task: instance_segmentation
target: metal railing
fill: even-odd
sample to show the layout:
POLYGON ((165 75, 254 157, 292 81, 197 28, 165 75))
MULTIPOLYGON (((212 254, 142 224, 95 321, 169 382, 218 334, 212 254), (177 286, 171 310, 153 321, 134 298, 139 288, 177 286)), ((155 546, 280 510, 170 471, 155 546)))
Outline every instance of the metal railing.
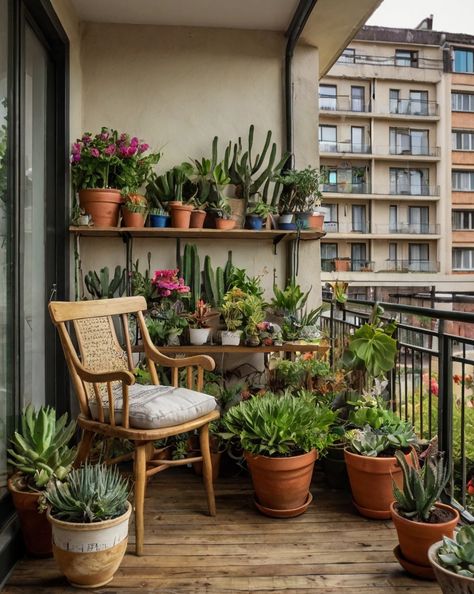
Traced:
POLYGON ((324 141, 319 142, 320 153, 340 153, 363 154, 371 154, 371 148, 370 144, 365 144, 353 143, 349 141, 342 142, 324 141))
POLYGON ((389 259, 385 261, 384 271, 389 272, 402 272, 400 273, 419 272, 432 273, 439 272, 439 262, 433 261, 427 259, 423 259, 393 260, 389 259))
POLYGON ((390 99, 388 113, 392 114, 422 116, 433 116, 438 114, 439 107, 437 103, 433 101, 428 101, 408 99, 390 99))
POLYGON ((371 154, 379 156, 391 155, 400 157, 402 159, 407 156, 420 157, 418 158, 429 157, 438 157, 440 154, 440 147, 428 147, 424 148, 418 147, 414 147, 407 149, 403 149, 399 146, 395 145, 378 145, 372 146, 368 143, 354 143, 350 141, 337 142, 335 141, 319 141, 319 148, 321 153, 340 153, 363 154, 371 154))
POLYGON ((342 183, 328 184, 322 184, 322 192, 335 193, 349 193, 371 194, 371 187, 370 183, 366 182, 357 183, 351 182, 340 182, 342 183))
POLYGON ((362 64, 381 66, 388 66, 407 67, 428 69, 441 70, 443 69, 443 64, 442 60, 419 57, 415 60, 407 60, 393 56, 381 56, 361 54, 348 55, 343 53, 337 61, 337 64, 362 64))
MULTIPOLYGON (((468 495, 466 485, 474 474, 474 343, 474 313, 438 310, 399 304, 380 303, 384 310, 384 318, 397 320, 397 353, 395 366, 389 378, 388 402, 402 419, 412 422, 420 439, 431 440, 437 435, 440 450, 445 451, 445 457, 453 472, 446 499, 461 510, 465 520, 474 522, 474 497, 468 495)), ((322 327, 330 337, 331 345, 330 355, 332 364, 338 365, 349 336, 368 319, 374 302, 349 300, 341 312, 331 300, 330 310, 322 316, 322 327)))
MULTIPOLYGON (((375 262, 367 259, 348 259, 344 261, 347 262, 347 268, 346 272, 373 272, 375 268, 375 262)), ((321 259, 321 270, 324 272, 332 272, 336 271, 336 267, 335 258, 329 259, 321 259)))
POLYGON ((391 185, 388 194, 391 195, 399 195, 422 196, 440 196, 440 190, 439 186, 417 185, 411 186, 409 187, 405 186, 401 187, 401 185, 391 185))
POLYGON ((322 111, 348 111, 356 113, 367 113, 371 111, 371 106, 370 101, 365 101, 363 98, 353 97, 346 95, 329 95, 319 94, 319 109, 322 111))
POLYGON ((370 233, 370 228, 368 222, 360 222, 356 225, 349 223, 341 223, 332 221, 334 222, 324 222, 324 231, 328 233, 370 233))
POLYGON ((408 156, 424 157, 429 156, 436 157, 440 155, 440 147, 420 147, 420 146, 408 148, 403 148, 402 146, 394 144, 390 144, 389 146, 384 145, 382 146, 375 146, 373 152, 374 154, 381 155, 396 155, 401 157, 408 156))
POLYGON ((439 234, 440 230, 439 224, 419 223, 397 223, 397 225, 381 225, 377 224, 373 226, 373 232, 379 234, 412 234, 416 235, 421 234, 439 234))

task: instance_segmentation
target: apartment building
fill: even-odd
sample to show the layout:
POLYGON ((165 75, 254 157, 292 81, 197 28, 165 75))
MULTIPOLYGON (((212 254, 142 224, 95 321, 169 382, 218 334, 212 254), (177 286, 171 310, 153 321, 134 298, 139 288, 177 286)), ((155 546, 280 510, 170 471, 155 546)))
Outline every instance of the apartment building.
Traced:
POLYGON ((431 31, 429 18, 416 30, 364 26, 319 85, 319 106, 320 110, 319 147, 321 166, 325 172, 323 205, 327 208, 325 227, 327 233, 321 244, 322 280, 347 279, 357 294, 373 298, 386 299, 395 292, 434 291, 468 291, 473 289, 474 266, 474 37, 431 31))

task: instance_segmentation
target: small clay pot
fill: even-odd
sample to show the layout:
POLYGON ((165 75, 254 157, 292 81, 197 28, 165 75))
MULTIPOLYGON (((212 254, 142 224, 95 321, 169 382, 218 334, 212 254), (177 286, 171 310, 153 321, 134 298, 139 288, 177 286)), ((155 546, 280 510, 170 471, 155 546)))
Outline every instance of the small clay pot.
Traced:
POLYGON ((193 207, 190 205, 183 204, 179 202, 175 203, 169 203, 170 207, 171 221, 171 227, 178 228, 189 228, 190 224, 191 214, 193 207))
POLYGON ((122 208, 122 227, 139 228, 144 227, 146 219, 146 214, 143 213, 131 212, 124 206, 122 208))
POLYGON ((196 209, 191 212, 190 223, 190 228, 203 228, 205 219, 206 217, 206 211, 200 209, 196 209))
POLYGON ((230 230, 234 229, 236 223, 235 220, 229 219, 228 219, 219 218, 215 219, 215 224, 217 229, 226 230, 230 230))

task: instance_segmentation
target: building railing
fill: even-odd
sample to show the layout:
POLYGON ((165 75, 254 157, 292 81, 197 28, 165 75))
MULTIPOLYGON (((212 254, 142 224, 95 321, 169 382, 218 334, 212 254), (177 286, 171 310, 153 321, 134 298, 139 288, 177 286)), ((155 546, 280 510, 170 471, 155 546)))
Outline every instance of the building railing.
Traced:
POLYGON ((319 94, 319 109, 322 111, 348 111, 356 113, 367 113, 371 111, 371 106, 370 101, 366 101, 362 98, 354 97, 346 95, 329 95, 319 94))
POLYGON ((368 233, 370 229, 368 222, 360 222, 356 224, 349 223, 329 222, 324 222, 324 231, 328 233, 368 233))
POLYGON ((390 186, 389 191, 389 195, 399 195, 422 196, 440 196, 440 190, 439 186, 417 185, 412 186, 408 187, 404 185, 399 184, 390 186))
POLYGON ((337 61, 337 64, 362 64, 381 66, 388 66, 407 67, 440 70, 444 69, 442 60, 420 57, 411 61, 393 56, 382 56, 359 54, 348 55, 343 53, 337 61))
POLYGON ((406 156, 421 157, 438 157, 440 154, 440 147, 428 147, 424 148, 418 147, 403 149, 396 145, 380 145, 372 146, 366 143, 356 143, 349 141, 338 142, 334 141, 319 141, 319 148, 321 153, 340 153, 363 154, 373 154, 378 156, 395 155, 402 159, 406 156))
POLYGON ((320 153, 340 153, 363 154, 371 154, 371 148, 370 144, 353 143, 349 141, 342 142, 324 141, 319 142, 320 153))
POLYGON ((369 194, 371 193, 371 184, 367 182, 358 183, 350 182, 340 182, 342 183, 328 184, 322 184, 322 192, 336 193, 369 194))
POLYGON ((412 234, 416 235, 421 234, 439 234, 440 230, 439 224, 417 223, 397 223, 397 225, 381 225, 377 224, 373 226, 373 232, 379 234, 412 234))
POLYGON ((387 154, 401 156, 399 157, 408 156, 414 156, 419 157, 429 156, 436 157, 440 155, 440 147, 419 147, 403 148, 399 145, 392 145, 386 146, 386 145, 374 147, 373 153, 379 155, 383 155, 387 154))
POLYGON ((394 260, 388 258, 385 262, 384 269, 385 272, 400 272, 404 273, 413 272, 417 272, 434 273, 439 272, 439 262, 428 260, 430 259, 398 259, 394 260))
POLYGON ((430 101, 407 99, 390 99, 388 113, 392 114, 422 116, 434 116, 438 114, 439 108, 438 104, 434 101, 430 101))
POLYGON ((440 190, 439 186, 420 185, 409 187, 399 187, 393 186, 387 191, 379 191, 375 187, 372 192, 371 184, 367 182, 360 183, 342 182, 341 183, 329 184, 323 184, 321 190, 325 193, 363 194, 394 195, 427 196, 440 196, 440 190))
POLYGON ((373 272, 375 267, 375 262, 370 260, 364 259, 350 259, 350 271, 355 272, 373 272))

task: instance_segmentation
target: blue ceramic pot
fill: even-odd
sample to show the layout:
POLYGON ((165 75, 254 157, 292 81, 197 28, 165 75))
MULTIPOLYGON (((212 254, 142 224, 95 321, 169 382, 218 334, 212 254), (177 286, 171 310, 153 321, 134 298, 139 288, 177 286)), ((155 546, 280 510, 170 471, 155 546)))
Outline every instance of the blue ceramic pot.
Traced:
POLYGON ((150 225, 151 227, 160 228, 169 227, 170 221, 170 216, 166 215, 164 215, 150 214, 150 225))
POLYGON ((247 228, 255 230, 261 230, 263 227, 264 220, 260 217, 255 215, 247 215, 246 220, 247 224, 247 228))

